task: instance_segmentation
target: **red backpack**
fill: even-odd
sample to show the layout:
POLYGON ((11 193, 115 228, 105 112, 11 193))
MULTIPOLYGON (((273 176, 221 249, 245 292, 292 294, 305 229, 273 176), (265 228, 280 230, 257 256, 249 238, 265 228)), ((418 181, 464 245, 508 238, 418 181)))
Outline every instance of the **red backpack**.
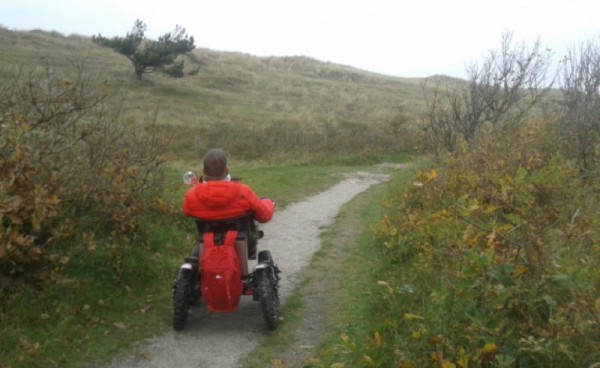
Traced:
POLYGON ((201 294, 209 310, 213 312, 231 312, 235 310, 240 300, 243 289, 239 259, 236 252, 235 244, 238 231, 227 231, 225 238, 224 244, 218 246, 214 244, 214 233, 210 232, 204 234, 204 247, 202 257, 200 261, 200 268, 202 273, 201 282, 201 294))

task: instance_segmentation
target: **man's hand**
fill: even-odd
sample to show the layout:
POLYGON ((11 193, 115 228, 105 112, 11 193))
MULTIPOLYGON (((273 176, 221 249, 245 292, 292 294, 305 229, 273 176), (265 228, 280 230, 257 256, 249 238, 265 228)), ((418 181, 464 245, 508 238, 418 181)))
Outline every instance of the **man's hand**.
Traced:
POLYGON ((268 197, 263 197, 259 198, 262 200, 266 199, 270 200, 273 204, 274 208, 276 206, 276 202, 270 198, 268 197))

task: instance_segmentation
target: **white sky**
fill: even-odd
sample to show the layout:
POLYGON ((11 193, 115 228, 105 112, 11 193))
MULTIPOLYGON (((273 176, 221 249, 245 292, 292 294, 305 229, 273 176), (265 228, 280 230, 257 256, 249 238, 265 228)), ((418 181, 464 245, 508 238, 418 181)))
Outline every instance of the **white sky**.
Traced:
POLYGON ((147 24, 147 37, 156 38, 181 24, 195 39, 196 47, 227 51, 237 51, 259 56, 306 56, 384 74, 405 77, 425 77, 438 73, 465 78, 465 62, 479 61, 492 49, 499 49, 502 32, 513 31, 515 41, 531 44, 539 37, 543 45, 555 51, 557 60, 564 56, 569 46, 600 37, 600 0, 338 0, 216 0, 210 1, 170 0, 0 0, 0 25, 11 30, 26 30, 37 29, 89 36, 100 33, 104 36, 124 36, 133 26, 135 19, 141 19, 147 24))

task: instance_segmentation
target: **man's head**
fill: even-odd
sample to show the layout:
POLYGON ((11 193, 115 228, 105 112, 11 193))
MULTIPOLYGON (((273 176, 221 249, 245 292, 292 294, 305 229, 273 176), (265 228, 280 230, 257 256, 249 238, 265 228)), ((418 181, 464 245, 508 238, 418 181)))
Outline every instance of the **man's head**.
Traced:
POLYGON ((227 162, 227 156, 224 150, 219 148, 214 148, 207 151, 204 157, 203 162, 203 166, 204 180, 221 180, 226 178, 229 173, 227 162))

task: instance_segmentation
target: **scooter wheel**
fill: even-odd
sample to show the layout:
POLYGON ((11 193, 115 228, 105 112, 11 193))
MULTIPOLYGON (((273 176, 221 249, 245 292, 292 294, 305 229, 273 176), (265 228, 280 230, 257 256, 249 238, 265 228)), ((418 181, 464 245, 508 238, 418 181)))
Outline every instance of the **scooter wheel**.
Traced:
POLYGON ((279 299, 272 279, 269 275, 270 270, 268 269, 257 270, 256 279, 256 284, 257 288, 256 291, 259 295, 261 306, 266 324, 269 330, 276 330, 279 324, 279 299))
POLYGON ((188 310, 191 304, 191 293, 192 281, 190 277, 186 277, 183 274, 178 277, 173 286, 173 293, 172 297, 173 301, 173 316, 172 325, 174 330, 179 331, 183 330, 186 324, 188 315, 188 310))

